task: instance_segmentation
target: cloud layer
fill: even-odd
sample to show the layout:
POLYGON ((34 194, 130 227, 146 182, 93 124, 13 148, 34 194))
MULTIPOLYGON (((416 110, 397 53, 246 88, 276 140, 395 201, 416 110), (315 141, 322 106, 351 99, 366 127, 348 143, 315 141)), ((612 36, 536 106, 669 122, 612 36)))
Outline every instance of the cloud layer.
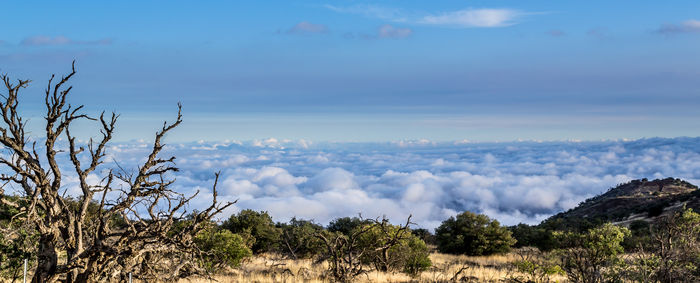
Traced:
MULTIPOLYGON (((220 197, 225 200, 239 200, 235 207, 227 211, 223 218, 241 209, 267 210, 278 221, 287 221, 293 216, 312 219, 324 223, 338 217, 361 214, 367 217, 386 216, 397 222, 411 214, 420 227, 435 228, 444 219, 466 210, 484 213, 506 224, 536 223, 551 215, 574 207, 580 202, 620 183, 639 178, 679 177, 697 184, 700 180, 700 138, 677 138, 673 139, 647 139, 631 141, 476 143, 465 141, 450 143, 431 142, 426 140, 389 143, 329 143, 315 144, 309 142, 271 139, 248 142, 227 141, 218 143, 174 144, 166 146, 166 154, 175 154, 181 171, 177 174, 176 190, 189 194, 201 190, 200 195, 194 200, 191 209, 205 207, 210 200, 214 172, 221 170, 220 197)), ((115 160, 125 169, 134 169, 151 147, 148 143, 133 142, 111 145, 105 168, 116 167, 115 160)), ((75 178, 66 177, 65 189, 70 193, 75 191, 75 178)), ((98 176, 91 176, 96 183, 98 176)))

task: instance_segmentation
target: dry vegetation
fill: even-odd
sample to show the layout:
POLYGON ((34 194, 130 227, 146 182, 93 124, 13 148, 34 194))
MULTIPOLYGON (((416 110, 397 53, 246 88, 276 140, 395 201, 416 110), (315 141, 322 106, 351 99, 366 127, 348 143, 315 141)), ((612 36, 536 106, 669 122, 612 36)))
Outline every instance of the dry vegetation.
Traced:
MULTIPOLYGON (((508 282, 512 278, 525 275, 517 273, 512 266, 513 262, 519 258, 515 253, 511 253, 503 255, 481 256, 463 256, 433 253, 430 256, 434 266, 416 278, 412 278, 402 273, 380 272, 374 271, 356 278, 356 282, 449 282, 453 281, 466 282, 508 282)), ((328 282, 333 280, 327 273, 327 267, 326 263, 316 264, 311 260, 292 260, 282 259, 270 254, 248 258, 239 268, 230 270, 220 275, 214 276, 213 280, 204 278, 186 279, 181 279, 179 283, 230 282, 328 282)), ((566 282, 566 278, 562 276, 556 276, 551 278, 555 282, 566 282)))

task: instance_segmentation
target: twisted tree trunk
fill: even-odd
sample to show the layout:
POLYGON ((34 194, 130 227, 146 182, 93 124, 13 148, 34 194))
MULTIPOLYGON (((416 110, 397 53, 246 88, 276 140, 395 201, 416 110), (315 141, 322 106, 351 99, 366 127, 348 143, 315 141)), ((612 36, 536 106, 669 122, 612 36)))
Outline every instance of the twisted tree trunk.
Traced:
MULTIPOLYGON (((23 189, 22 204, 4 196, 4 190, 0 189, 0 202, 22 209, 16 216, 34 229, 39 236, 37 247, 37 265, 32 282, 55 282, 63 275, 66 282, 94 282, 112 279, 121 272, 129 271, 138 266, 150 273, 161 272, 155 276, 184 277, 175 266, 195 266, 196 258, 202 256, 192 239, 215 215, 234 203, 218 204, 216 187, 219 175, 215 174, 212 205, 200 212, 192 212, 186 222, 183 218, 187 204, 198 194, 187 196, 169 189, 174 182, 169 173, 178 171, 174 161, 176 157, 160 158, 163 147, 162 138, 182 122, 181 107, 179 103, 177 118, 173 123, 165 122, 156 135, 151 151, 135 172, 128 172, 120 167, 117 173, 103 166, 108 142, 112 139, 118 115, 92 117, 80 113, 83 106, 73 107, 67 103, 67 96, 73 88, 64 86, 76 73, 74 63, 71 72, 55 84, 52 76, 45 91, 46 123, 43 137, 45 155, 40 155, 34 138, 25 137, 26 122, 19 108, 19 92, 28 85, 29 80, 20 80, 15 83, 6 76, 0 76, 8 92, 0 95, 0 143, 11 156, 0 156, 0 173, 0 181, 14 184, 23 189), (63 171, 56 157, 62 154, 69 159, 72 173, 77 177, 81 194, 74 199, 66 198, 61 194, 63 171), (71 125, 78 120, 96 121, 100 126, 100 137, 80 145, 71 133, 71 125), (169 260, 187 262, 167 265, 148 260, 142 255, 159 253, 174 255, 169 260), (88 183, 89 174, 102 174, 104 178, 97 184, 88 183), (58 253, 66 251, 66 262, 59 264, 58 253), (68 146, 57 146, 56 141, 64 137, 68 146), (116 198, 106 198, 111 191, 120 195, 116 198), (186 224, 174 229, 177 223, 186 224)), ((199 269, 187 273, 206 271, 199 269)))

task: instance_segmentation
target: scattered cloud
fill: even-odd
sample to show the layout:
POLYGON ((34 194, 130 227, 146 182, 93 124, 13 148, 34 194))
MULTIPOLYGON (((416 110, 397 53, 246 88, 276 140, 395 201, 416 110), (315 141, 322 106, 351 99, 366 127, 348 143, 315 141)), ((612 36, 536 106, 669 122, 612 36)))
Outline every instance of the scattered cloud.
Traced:
POLYGON ((506 9, 466 9, 456 11, 441 13, 443 14, 425 16, 417 22, 424 24, 460 27, 502 27, 516 24, 515 20, 523 13, 516 10, 506 9))
POLYGON ((556 29, 551 30, 547 31, 547 34, 553 37, 562 37, 566 35, 566 33, 564 31, 556 29))
POLYGON ((691 19, 683 22, 679 24, 666 24, 661 26, 661 27, 655 31, 660 34, 669 35, 683 33, 700 33, 700 20, 691 19))
POLYGON ((388 24, 380 27, 379 26, 378 35, 381 38, 390 38, 397 39, 409 37, 413 32, 413 30, 409 28, 398 28, 388 24))
POLYGON ((519 17, 526 14, 520 11, 511 9, 495 9, 491 8, 477 9, 465 9, 434 14, 429 14, 417 12, 412 12, 399 9, 375 5, 359 5, 344 7, 329 5, 324 5, 328 9, 339 13, 358 14, 370 18, 374 18, 387 21, 403 23, 466 28, 477 27, 502 27, 514 25, 519 17))
POLYGON ((76 40, 63 36, 56 36, 54 37, 39 35, 25 38, 20 43, 20 45, 25 46, 48 46, 71 45, 109 45, 113 43, 112 39, 88 40, 89 41, 81 40, 76 40))
POLYGON ((389 21, 398 22, 405 22, 409 20, 403 10, 397 8, 393 8, 375 5, 357 5, 346 7, 337 6, 333 5, 325 5, 324 7, 330 10, 340 13, 352 14, 356 14, 364 16, 370 18, 375 18, 389 21))
POLYGON ((286 33, 291 34, 314 34, 327 33, 329 30, 327 26, 326 25, 318 24, 314 24, 307 21, 302 21, 297 24, 288 30, 287 29, 286 33))
MULTIPOLYGON (((241 142, 233 141, 167 145, 163 154, 177 156, 180 169, 174 189, 186 194, 202 191, 190 208, 195 209, 207 206, 209 188, 213 182, 214 172, 221 170, 220 197, 222 201, 239 200, 235 207, 225 213, 224 218, 238 210, 246 208, 269 211, 276 221, 286 221, 295 216, 327 223, 334 218, 362 213, 365 217, 386 216, 398 222, 411 213, 419 226, 435 229, 445 218, 466 210, 487 214, 506 224, 537 223, 551 215, 572 208, 582 201, 620 183, 639 178, 661 178, 671 176, 685 179, 696 184, 700 183, 700 138, 677 138, 673 139, 647 139, 627 141, 575 142, 534 142, 488 143, 435 142, 427 140, 407 141, 392 143, 310 143, 306 141, 269 139, 260 141, 241 142)), ((118 160, 123 169, 134 169, 149 149, 149 144, 138 142, 113 144, 109 149, 107 160, 118 160)), ((77 178, 70 178, 69 170, 63 187, 68 193, 77 192, 77 178)), ((108 162, 103 169, 117 166, 108 162)), ((70 166, 67 158, 62 166, 70 166)))

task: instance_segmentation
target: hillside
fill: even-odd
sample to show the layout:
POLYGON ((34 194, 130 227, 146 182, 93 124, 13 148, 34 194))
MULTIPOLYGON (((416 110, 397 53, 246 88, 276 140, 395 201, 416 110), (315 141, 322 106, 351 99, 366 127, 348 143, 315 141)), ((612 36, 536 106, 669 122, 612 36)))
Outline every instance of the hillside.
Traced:
POLYGON ((583 230, 605 222, 613 222, 624 225, 636 220, 650 221, 685 205, 696 210, 700 209, 700 191, 697 186, 680 179, 667 178, 650 181, 646 179, 634 180, 610 189, 605 193, 589 199, 583 202, 576 207, 568 211, 557 214, 544 221, 540 226, 552 229, 583 230))

